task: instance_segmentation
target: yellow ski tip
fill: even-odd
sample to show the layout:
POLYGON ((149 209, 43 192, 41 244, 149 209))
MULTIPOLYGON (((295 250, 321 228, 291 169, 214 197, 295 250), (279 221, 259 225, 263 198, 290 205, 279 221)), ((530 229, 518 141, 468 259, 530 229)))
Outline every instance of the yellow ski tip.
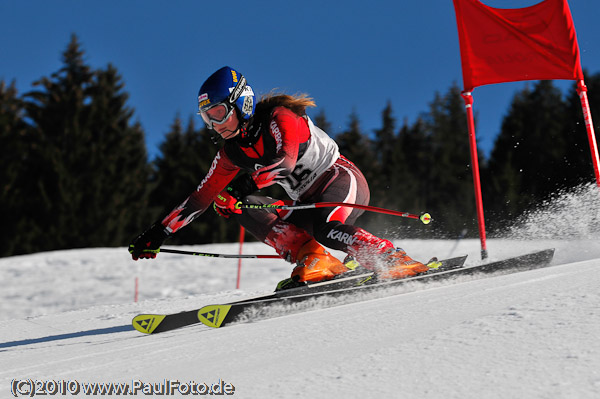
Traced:
POLYGON ((199 321, 208 326, 215 328, 219 328, 223 322, 231 307, 231 305, 209 305, 205 306, 198 311, 198 317, 199 321))
POLYGON ((438 269, 444 264, 440 261, 436 259, 438 258, 434 258, 428 262, 426 266, 430 268, 431 269, 438 269))
POLYGON ((423 224, 429 224, 432 220, 431 215, 429 213, 425 213, 421 215, 419 219, 421 220, 423 224))
POLYGON ((359 264, 356 260, 352 259, 343 264, 347 267, 347 268, 351 270, 355 270, 359 265, 359 264))
POLYGON ((141 333, 150 334, 154 331, 163 320, 166 316, 165 315, 147 314, 142 314, 134 317, 132 321, 132 324, 135 329, 141 333))

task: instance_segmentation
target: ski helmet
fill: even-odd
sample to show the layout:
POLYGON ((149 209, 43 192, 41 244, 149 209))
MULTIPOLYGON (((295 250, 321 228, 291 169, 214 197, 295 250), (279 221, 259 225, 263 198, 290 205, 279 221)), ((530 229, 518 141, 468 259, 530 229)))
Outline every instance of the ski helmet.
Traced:
POLYGON ((253 116, 256 104, 253 91, 242 74, 226 65, 214 73, 202 84, 198 94, 198 112, 202 117, 207 126, 212 129, 214 123, 223 123, 231 116, 232 112, 236 111, 240 122, 249 120, 253 116), (205 113, 205 112, 218 105, 223 105, 225 108, 222 118, 216 120, 205 113))

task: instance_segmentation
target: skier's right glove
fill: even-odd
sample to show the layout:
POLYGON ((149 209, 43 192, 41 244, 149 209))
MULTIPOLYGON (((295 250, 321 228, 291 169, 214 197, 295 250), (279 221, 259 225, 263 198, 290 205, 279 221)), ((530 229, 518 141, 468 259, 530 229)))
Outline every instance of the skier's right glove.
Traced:
POLYGON ((131 254, 133 260, 144 259, 155 259, 160 249, 160 247, 169 236, 169 234, 163 225, 159 222, 154 224, 147 230, 134 239, 129 246, 129 251, 131 254))
POLYGON ((243 174, 235 179, 235 180, 220 193, 217 196, 214 201, 213 208, 220 216, 227 218, 233 214, 241 214, 242 210, 240 208, 241 201, 248 195, 258 190, 256 185, 251 176, 247 174, 243 174))
POLYGON ((221 216, 227 218, 232 214, 241 214, 242 212, 239 206, 242 202, 231 195, 225 190, 215 197, 213 208, 221 216))

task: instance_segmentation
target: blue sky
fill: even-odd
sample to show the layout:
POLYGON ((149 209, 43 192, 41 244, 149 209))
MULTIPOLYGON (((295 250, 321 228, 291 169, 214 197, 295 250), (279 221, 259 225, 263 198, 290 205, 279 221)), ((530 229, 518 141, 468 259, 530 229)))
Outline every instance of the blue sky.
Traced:
MULTIPOLYGON (((312 96, 333 125, 332 136, 346 129, 352 111, 358 114, 364 132, 371 132, 381 126, 381 113, 390 100, 399 128, 403 120, 413 123, 420 113, 427 111, 436 92, 445 93, 454 82, 462 88, 462 75, 455 15, 452 0, 392 1, 315 1, 289 2, 278 0, 259 1, 143 0, 107 0, 100 2, 81 0, 0 0, 0 79, 10 82, 14 80, 20 93, 30 90, 32 82, 61 68, 61 54, 65 49, 72 33, 77 34, 86 54, 86 62, 96 69, 111 63, 118 68, 130 97, 128 105, 135 109, 135 119, 140 121, 146 133, 149 155, 153 158, 177 114, 186 122, 196 111, 197 92, 204 79, 223 65, 232 66, 244 74, 256 93, 263 94, 275 88, 290 93, 305 92, 312 96)), ((474 95, 478 123, 477 135, 484 153, 488 155, 512 97, 526 83, 511 83, 475 88, 474 95)), ((583 66, 593 73, 600 73, 600 29, 597 19, 600 14, 600 2, 596 0, 569 0, 578 36, 583 66)), ((482 0, 487 5, 506 8, 534 5, 540 0, 482 0)), ((572 82, 557 81, 557 85, 566 90, 572 82)))

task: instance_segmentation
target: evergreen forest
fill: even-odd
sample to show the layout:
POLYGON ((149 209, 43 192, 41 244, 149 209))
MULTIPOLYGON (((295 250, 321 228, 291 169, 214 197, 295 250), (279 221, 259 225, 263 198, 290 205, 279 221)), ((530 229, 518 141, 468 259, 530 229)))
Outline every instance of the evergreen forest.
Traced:
MULTIPOLYGON (((32 83, 32 91, 18 94, 14 83, 0 81, 0 221, 0 257, 67 248, 128 246, 130 240, 183 201, 196 187, 209 168, 217 148, 198 116, 183 118, 175 116, 156 159, 149 160, 142 126, 133 120, 135 110, 129 106, 125 85, 115 65, 94 69, 84 62, 84 51, 74 34, 62 56, 62 68, 32 83)), ((390 101, 381 112, 381 127, 373 131, 363 131, 358 116, 351 111, 344 131, 334 133, 324 111, 313 118, 316 124, 336 139, 342 154, 357 164, 370 182, 371 205, 414 213, 429 212, 435 220, 426 226, 414 221, 366 212, 357 223, 377 234, 386 234, 388 238, 438 238, 477 237, 477 224, 465 110, 460 87, 454 83, 445 90, 435 94, 429 105, 413 123, 395 121, 390 101)), ((574 84, 566 96, 550 81, 536 81, 514 94, 489 157, 479 159, 487 230, 489 236, 499 235, 522 215, 561 191, 594 181, 593 167, 579 99, 574 84)), ((196 244, 237 241, 239 227, 234 221, 222 218, 210 209, 169 240, 168 244, 196 244)), ((600 122, 600 73, 589 74, 585 73, 593 121, 600 122)), ((268 195, 281 196, 283 192, 276 187, 266 190, 268 195)))

